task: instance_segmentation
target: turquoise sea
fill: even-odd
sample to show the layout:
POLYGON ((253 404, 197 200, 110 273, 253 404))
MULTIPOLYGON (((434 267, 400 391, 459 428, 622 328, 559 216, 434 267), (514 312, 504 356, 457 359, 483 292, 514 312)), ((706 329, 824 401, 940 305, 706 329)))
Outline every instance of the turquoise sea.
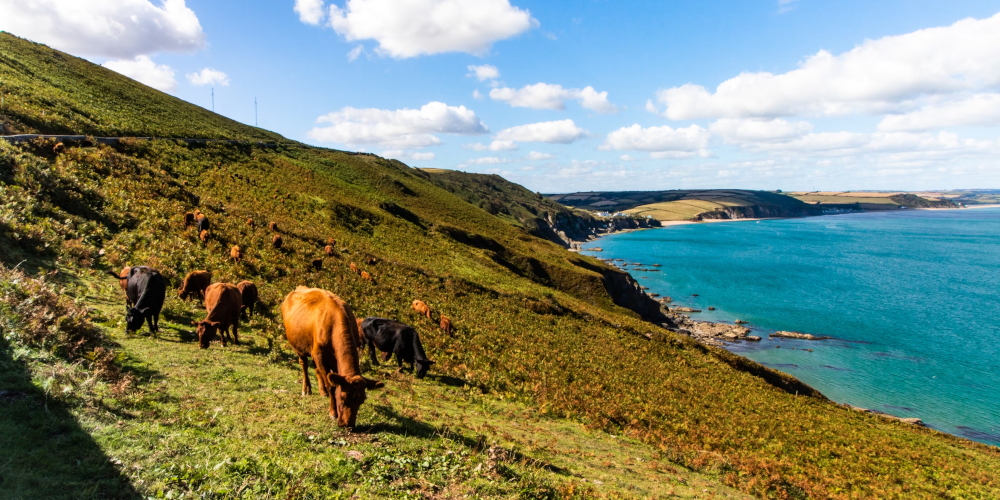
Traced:
POLYGON ((611 235, 590 243, 584 248, 603 247, 603 252, 586 252, 597 257, 644 264, 662 264, 659 272, 630 272, 650 291, 674 298, 674 304, 698 307, 706 312, 690 314, 695 319, 722 321, 747 320, 763 341, 730 343, 729 350, 800 378, 833 400, 905 417, 920 417, 929 427, 993 445, 1000 445, 1000 207, 979 209, 845 214, 810 218, 684 225, 611 235), (766 338, 768 331, 787 330, 832 336, 834 340, 808 341, 766 338))

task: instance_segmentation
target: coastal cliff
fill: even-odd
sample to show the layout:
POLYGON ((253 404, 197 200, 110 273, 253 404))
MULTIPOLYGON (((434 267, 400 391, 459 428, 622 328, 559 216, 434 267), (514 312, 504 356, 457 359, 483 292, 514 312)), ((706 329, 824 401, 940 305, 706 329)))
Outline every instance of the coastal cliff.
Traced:
POLYGON ((760 205, 748 206, 738 206, 726 207, 702 213, 696 216, 693 220, 701 221, 706 220, 747 219, 752 218, 774 218, 801 217, 819 215, 823 214, 822 208, 803 204, 804 206, 791 207, 783 206, 764 206, 760 205))
POLYGON ((579 250, 581 245, 602 235, 631 230, 660 227, 659 221, 652 219, 629 217, 597 218, 587 214, 559 212, 554 214, 546 214, 546 218, 540 219, 535 234, 574 250, 579 250))

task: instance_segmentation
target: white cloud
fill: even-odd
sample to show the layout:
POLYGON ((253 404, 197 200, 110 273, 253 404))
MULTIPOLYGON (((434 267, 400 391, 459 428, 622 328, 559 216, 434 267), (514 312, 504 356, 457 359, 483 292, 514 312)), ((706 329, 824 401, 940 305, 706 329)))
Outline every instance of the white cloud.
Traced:
POLYGON ((358 44, 358 45, 348 52, 347 56, 349 62, 353 62, 358 59, 360 55, 364 54, 368 57, 368 53, 362 44, 358 44))
POLYGON ((477 89, 478 90, 474 90, 472 95, 474 99, 478 100, 482 100, 485 96, 477 89))
POLYGON ((509 0, 410 0, 403 2, 392 0, 348 0, 344 8, 331 4, 329 11, 329 25, 349 41, 374 40, 380 44, 376 52, 396 58, 407 58, 421 55, 451 52, 478 54, 486 53, 494 42, 518 35, 539 24, 529 12, 510 5, 509 0))
POLYGON ((856 157, 864 160, 865 165, 885 160, 885 155, 891 155, 895 158, 950 159, 966 156, 988 156, 1000 153, 1000 141, 962 139, 956 134, 947 132, 929 133, 894 132, 857 133, 849 132, 833 132, 831 133, 811 133, 794 140, 778 143, 760 143, 749 146, 751 150, 763 151, 811 159, 817 156, 833 156, 856 157))
POLYGON ((299 14, 300 21, 307 24, 315 25, 319 25, 325 17, 325 8, 323 0, 295 0, 294 11, 299 14))
POLYGON ((713 94, 700 85, 690 84, 659 91, 656 99, 666 106, 665 116, 674 120, 709 118, 773 117, 803 115, 840 115, 859 113, 896 111, 912 105, 919 97, 994 88, 1000 84, 1000 13, 986 20, 966 19, 947 27, 932 28, 864 42, 850 51, 837 55, 821 51, 805 60, 798 69, 777 75, 765 72, 743 73, 720 84, 713 94))
POLYGON ((665 159, 672 160, 696 158, 696 157, 705 158, 711 157, 711 153, 707 150, 703 149, 696 151, 658 151, 650 152, 650 158, 657 159, 665 159))
POLYGON ((804 121, 791 122, 781 119, 768 120, 724 118, 716 121, 709 127, 710 131, 731 143, 784 141, 799 137, 811 132, 813 128, 812 124, 804 121))
POLYGON ((510 140, 494 140, 488 146, 481 143, 467 145, 465 146, 476 151, 484 151, 488 150, 493 151, 505 151, 516 150, 520 147, 516 143, 510 140))
POLYGON ((114 60, 105 62, 103 66, 156 89, 166 92, 173 92, 177 88, 177 83, 174 77, 174 70, 166 65, 158 65, 147 56, 141 55, 132 60, 114 60))
POLYGON ((484 65, 469 65, 467 69, 471 72, 465 76, 476 77, 479 81, 494 80, 500 77, 499 69, 494 66, 486 64, 484 65))
POLYGON ((695 154, 706 155, 709 141, 711 135, 709 131, 697 125, 693 125, 682 128, 675 128, 664 126, 644 128, 637 124, 630 127, 623 127, 608 134, 606 142, 599 148, 605 150, 631 150, 663 153, 659 157, 664 158, 670 155, 665 153, 685 153, 691 156, 695 154))
POLYGON ((538 83, 533 85, 528 85, 518 89, 504 87, 492 89, 489 94, 492 99, 508 103, 511 107, 524 107, 534 109, 546 109, 561 110, 565 109, 565 100, 577 100, 582 107, 602 113, 614 113, 619 109, 607 99, 608 92, 597 92, 593 87, 589 86, 582 89, 567 89, 557 84, 538 83))
POLYGON ((147 0, 0 0, 0 29, 76 55, 129 59, 162 51, 175 52, 192 52, 205 46, 205 37, 196 14, 185 5, 185 0, 165 0, 158 6, 147 0))
POLYGON ((320 142, 332 142, 355 146, 360 145, 375 144, 398 149, 410 149, 438 145, 443 142, 434 133, 470 135, 488 134, 488 129, 473 111, 463 106, 450 106, 440 102, 431 102, 418 109, 385 110, 372 108, 362 109, 349 107, 318 117, 317 123, 330 125, 315 127, 307 133, 308 137, 320 142))
POLYGON ((230 81, 226 73, 210 68, 204 68, 199 72, 186 74, 186 76, 190 83, 194 85, 201 86, 212 84, 217 84, 223 86, 228 86, 230 81))
POLYGON ((588 132, 581 128, 577 127, 571 119, 558 121, 542 122, 517 126, 502 130, 497 135, 498 140, 505 140, 519 142, 539 142, 569 144, 587 136, 588 132))
POLYGON ((547 153, 539 152, 535 151, 531 151, 526 155, 526 159, 535 161, 540 160, 547 160, 556 159, 555 155, 547 153))
POLYGON ((794 10, 797 5, 798 0, 778 0, 778 14, 783 14, 792 10, 794 10))
POLYGON ((969 97, 953 101, 930 105, 918 110, 903 114, 886 116, 877 127, 879 131, 915 131, 958 126, 995 126, 1000 125, 1000 94, 977 94, 969 97))
POLYGON ((389 150, 381 152, 381 157, 390 158, 403 161, 407 160, 416 161, 425 161, 434 160, 436 157, 435 153, 431 152, 414 152, 402 150, 389 150))
POLYGON ((631 162, 636 160, 637 159, 631 156, 631 155, 625 154, 626 155, 622 155, 618 158, 622 161, 631 162))
POLYGON ((475 165, 492 165, 505 164, 510 163, 510 160, 497 157, 483 157, 481 158, 475 158, 466 160, 466 161, 458 166, 458 168, 462 168, 475 165))
POLYGON ((647 99, 647 101, 645 105, 645 110, 650 113, 657 114, 659 114, 659 111, 657 107, 653 102, 651 99, 647 99))

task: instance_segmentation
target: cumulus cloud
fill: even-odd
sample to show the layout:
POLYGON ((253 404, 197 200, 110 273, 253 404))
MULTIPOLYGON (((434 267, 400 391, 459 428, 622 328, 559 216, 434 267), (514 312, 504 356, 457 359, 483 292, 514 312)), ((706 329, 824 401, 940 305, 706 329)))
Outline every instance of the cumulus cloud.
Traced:
POLYGON ((92 0, 88 1, 60 0, 0 0, 0 29, 76 55, 129 59, 158 52, 192 52, 205 46, 205 37, 196 14, 185 5, 185 0, 163 0, 159 6, 147 0, 92 0))
POLYGON ((878 124, 878 131, 916 131, 959 126, 995 126, 1000 125, 1000 94, 979 94, 948 102, 926 106, 921 109, 907 113, 887 116, 878 124))
POLYGON ((477 89, 478 90, 474 90, 472 95, 474 99, 478 100, 482 100, 485 96, 477 89))
POLYGON ((360 109, 349 107, 321 116, 316 120, 319 125, 308 132, 308 137, 320 142, 334 142, 353 146, 374 144, 395 149, 412 149, 442 144, 442 140, 433 134, 447 134, 476 135, 488 133, 488 129, 471 109, 462 106, 454 107, 441 102, 431 102, 418 109, 385 110, 372 108, 360 109))
POLYGON ((488 146, 481 143, 467 145, 465 146, 475 151, 505 151, 516 150, 520 147, 516 143, 510 140, 494 140, 488 146))
POLYGON ((487 52, 494 42, 516 36, 539 24, 528 11, 511 5, 508 0, 409 0, 405 2, 394 0, 348 0, 344 8, 331 4, 329 11, 329 25, 339 34, 349 41, 376 40, 379 44, 376 52, 395 58, 405 58, 449 52, 462 52, 479 55, 487 52))
POLYGON ((665 116, 674 120, 759 117, 766 118, 801 115, 824 116, 874 112, 879 113, 896 111, 913 105, 913 100, 926 96, 995 88, 1000 84, 1000 13, 988 19, 966 19, 949 26, 921 30, 906 34, 867 41, 838 56, 824 50, 806 59, 798 69, 780 74, 764 72, 744 73, 724 82, 712 93, 701 85, 689 84, 659 91, 656 99, 666 107, 665 116))
POLYGON ((349 62, 353 62, 358 59, 360 55, 364 54, 368 57, 368 53, 362 44, 358 44, 358 45, 348 52, 347 56, 349 62))
POLYGON ((879 155, 891 154, 897 157, 953 159, 964 156, 994 155, 1000 152, 1000 141, 962 139, 956 134, 948 132, 928 133, 892 132, 859 133, 849 132, 827 132, 825 133, 811 133, 794 140, 776 143, 761 143, 748 146, 753 150, 764 151, 808 158, 819 156, 854 156, 866 158, 866 162, 878 161, 879 155))
POLYGON ((509 162, 509 160, 498 158, 500 157, 483 157, 481 158, 475 158, 466 160, 460 167, 472 165, 491 165, 507 163, 509 162))
POLYGON ((528 160, 536 161, 541 160, 551 160, 557 158, 553 155, 548 153, 539 152, 535 151, 532 151, 527 154, 525 158, 528 160))
POLYGON ((477 78, 479 81, 492 80, 499 78, 500 74, 497 67, 486 64, 484 65, 469 65, 467 70, 471 71, 466 76, 477 78))
POLYGON ((504 87, 492 89, 489 94, 492 99, 508 103, 511 107, 522 107, 534 109, 541 109, 564 110, 566 100, 577 100, 582 107, 602 113, 612 113, 617 112, 618 108, 608 100, 608 92, 597 92, 591 85, 581 89, 567 89, 558 84, 538 83, 533 85, 528 85, 518 89, 504 87))
POLYGON ((537 142, 569 144, 587 136, 589 132, 577 126, 571 119, 558 121, 542 122, 517 126, 502 130, 497 135, 497 139, 518 142, 537 142))
POLYGON ((175 71, 167 65, 158 65, 147 56, 141 55, 131 60, 114 60, 105 62, 103 66, 158 90, 165 92, 173 92, 177 88, 177 83, 174 77, 175 71))
POLYGON ((325 8, 323 0, 295 0, 294 12, 298 13, 300 21, 307 24, 315 25, 319 25, 325 17, 325 8))
POLYGON ((381 153, 382 157, 395 159, 403 161, 425 161, 434 160, 436 157, 435 153, 431 152, 416 152, 401 150, 386 150, 381 153))
POLYGON ((697 124, 682 128, 675 128, 664 126, 643 128, 636 123, 630 127, 623 127, 608 134, 606 142, 599 148, 605 150, 624 150, 645 151, 658 154, 657 158, 671 158, 690 157, 698 155, 705 156, 709 154, 707 150, 711 133, 697 124))
POLYGON ((212 84, 217 84, 223 86, 228 86, 230 81, 226 73, 210 68, 203 68, 200 72, 190 73, 186 75, 187 78, 192 85, 201 86, 212 84))
POLYGON ((712 133, 731 143, 784 141, 803 136, 812 131, 813 127, 811 123, 802 121, 791 122, 781 119, 768 120, 748 119, 737 119, 725 118, 716 121, 708 128, 712 133))

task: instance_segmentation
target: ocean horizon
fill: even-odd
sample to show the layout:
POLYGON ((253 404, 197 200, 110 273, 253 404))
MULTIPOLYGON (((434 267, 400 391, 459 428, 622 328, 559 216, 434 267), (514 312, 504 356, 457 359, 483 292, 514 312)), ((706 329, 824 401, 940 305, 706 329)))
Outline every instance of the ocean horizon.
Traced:
POLYGON ((672 297, 674 305, 701 309, 691 319, 729 323, 741 318, 763 341, 727 342, 726 349, 796 377, 836 401, 908 418, 920 418, 928 427, 988 444, 1000 445, 1000 370, 995 369, 1000 352, 1000 300, 1000 207, 969 210, 907 210, 723 223, 682 225, 609 235, 583 245, 585 253, 607 259, 625 259, 627 263, 660 264, 659 272, 629 271, 649 291, 672 297), (767 335, 781 329, 834 337, 828 340, 769 339, 767 335))

